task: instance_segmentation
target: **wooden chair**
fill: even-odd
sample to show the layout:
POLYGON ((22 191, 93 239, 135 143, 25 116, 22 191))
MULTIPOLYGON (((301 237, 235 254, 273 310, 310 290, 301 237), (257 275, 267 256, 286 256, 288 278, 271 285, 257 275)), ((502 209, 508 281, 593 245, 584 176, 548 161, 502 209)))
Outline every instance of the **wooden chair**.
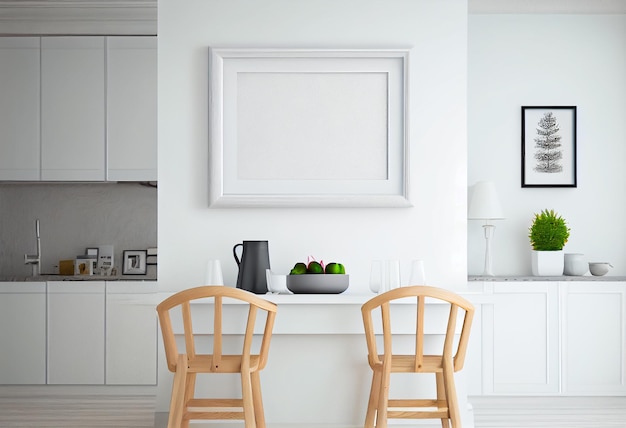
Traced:
POLYGON ((463 366, 474 312, 474 306, 465 299, 450 291, 428 286, 411 286, 394 289, 372 298, 362 306, 362 312, 368 351, 368 362, 373 371, 373 376, 365 422, 365 428, 387 428, 387 419, 441 419, 442 427, 462 428, 454 380, 454 372, 461 370, 463 366), (408 355, 394 354, 392 350, 392 339, 391 310, 405 305, 390 306, 390 302, 407 298, 416 298, 414 352, 408 355), (437 395, 436 399, 389 399, 390 373, 435 373, 437 395), (424 339, 425 323, 431 320, 424 318, 426 299, 441 304, 437 306, 448 314, 443 350, 435 355, 424 355, 424 339), (376 320, 382 322, 382 331, 383 353, 378 352, 372 313, 377 315, 376 320), (460 337, 455 333, 459 311, 463 317, 460 337))
POLYGON ((259 373, 266 366, 273 326, 278 306, 247 291, 225 286, 203 286, 179 292, 161 302, 157 307, 163 338, 168 369, 174 373, 168 428, 188 427, 190 419, 221 420, 245 420, 245 428, 265 428, 265 423, 259 373), (248 312, 241 353, 234 355, 222 354, 222 307, 225 297, 248 303, 248 312), (198 373, 214 374, 219 373, 241 373, 241 398, 224 398, 198 399, 194 398, 196 377, 198 373), (214 304, 212 354, 196 354, 194 335, 192 328, 191 300, 210 298, 214 304), (185 353, 178 352, 172 325, 170 310, 180 305, 184 329, 185 353), (257 354, 252 353, 253 334, 258 310, 266 311, 264 331, 257 354))

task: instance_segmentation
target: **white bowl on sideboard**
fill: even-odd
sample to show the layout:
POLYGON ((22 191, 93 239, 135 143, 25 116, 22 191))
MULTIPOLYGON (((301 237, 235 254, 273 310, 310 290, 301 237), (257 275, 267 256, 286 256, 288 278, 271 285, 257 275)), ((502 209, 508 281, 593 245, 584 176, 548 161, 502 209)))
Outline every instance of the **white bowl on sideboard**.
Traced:
POLYGON ((610 263, 606 262, 589 262, 589 269, 591 274, 595 276, 602 276, 606 274, 612 266, 610 263))

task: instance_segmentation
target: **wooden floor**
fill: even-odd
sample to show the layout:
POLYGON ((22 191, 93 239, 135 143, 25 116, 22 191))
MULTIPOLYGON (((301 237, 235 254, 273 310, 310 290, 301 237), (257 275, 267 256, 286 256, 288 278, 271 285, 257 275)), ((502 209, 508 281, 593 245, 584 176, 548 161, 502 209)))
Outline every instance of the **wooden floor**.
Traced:
MULTIPOLYGON (((43 393, 39 391, 19 390, 17 394, 12 390, 4 390, 0 389, 0 427, 15 428, 102 428, 106 427, 127 428, 143 427, 150 428, 165 428, 167 424, 167 413, 155 413, 155 396, 147 394, 132 395, 110 394, 43 393)), ((472 401, 475 423, 475 428, 626 428, 626 397, 474 397, 472 401)), ((319 426, 301 426, 295 427, 274 424, 268 428, 319 428, 319 426)), ((209 424, 202 423, 192 425, 197 428, 206 427, 216 427, 215 423, 209 424)), ((225 425, 229 428, 243 427, 243 423, 236 422, 225 425)))
POLYGON ((562 396, 540 397, 483 397, 470 397, 473 408, 475 424, 475 428, 626 428, 626 397, 570 397, 562 396))
POLYGON ((110 427, 123 428, 146 427, 153 428, 155 424, 155 397, 131 395, 127 396, 87 395, 58 395, 44 394, 40 395, 19 395, 12 397, 0 396, 0 427, 49 428, 68 428, 72 427, 91 428, 99 428, 110 427))

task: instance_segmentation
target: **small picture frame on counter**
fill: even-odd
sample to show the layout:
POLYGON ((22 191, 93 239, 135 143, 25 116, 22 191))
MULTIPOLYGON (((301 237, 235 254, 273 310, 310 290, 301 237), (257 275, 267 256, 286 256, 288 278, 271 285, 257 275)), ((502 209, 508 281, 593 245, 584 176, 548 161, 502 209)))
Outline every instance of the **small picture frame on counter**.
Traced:
POLYGON ((80 257, 74 260, 74 275, 94 275, 96 270, 96 266, 97 260, 94 258, 80 257))
POLYGON ((145 275, 147 272, 147 250, 123 250, 123 264, 122 275, 145 275))
POLYGON ((85 255, 90 257, 87 258, 95 258, 97 261, 99 253, 99 249, 96 247, 90 247, 85 249, 85 255))

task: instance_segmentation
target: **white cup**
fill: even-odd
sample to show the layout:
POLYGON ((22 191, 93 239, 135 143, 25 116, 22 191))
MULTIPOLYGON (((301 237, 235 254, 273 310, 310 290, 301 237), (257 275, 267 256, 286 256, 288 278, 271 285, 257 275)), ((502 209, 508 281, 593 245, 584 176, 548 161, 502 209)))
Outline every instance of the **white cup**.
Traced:
POLYGON ((205 285, 224 285, 223 277, 220 260, 212 259, 207 262, 205 277, 205 285))
POLYGON ((285 294, 293 294, 287 287, 286 283, 287 275, 275 274, 270 269, 266 269, 266 276, 268 291, 272 293, 285 294))
POLYGON ((410 286, 417 285, 426 285, 426 280, 424 266, 424 260, 413 260, 411 263, 411 273, 409 283, 410 286))
POLYGON ((400 287, 400 264, 398 260, 377 260, 372 262, 370 277, 370 289, 372 292, 380 294, 393 289, 400 287))

